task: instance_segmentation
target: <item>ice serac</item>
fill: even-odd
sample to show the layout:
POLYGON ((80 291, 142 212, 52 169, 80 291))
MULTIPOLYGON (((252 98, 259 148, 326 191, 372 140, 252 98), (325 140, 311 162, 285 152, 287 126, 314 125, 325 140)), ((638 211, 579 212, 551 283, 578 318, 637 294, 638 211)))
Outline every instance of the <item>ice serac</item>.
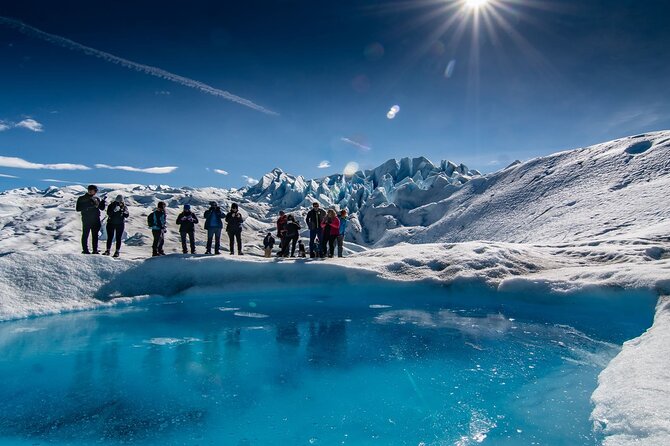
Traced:
MULTIPOLYGON (((257 185, 249 188, 244 192, 244 197, 252 201, 265 203, 274 209, 284 209, 295 210, 302 207, 307 208, 316 200, 326 207, 346 208, 360 224, 362 231, 356 231, 353 225, 348 237, 351 241, 362 244, 375 244, 387 229, 404 226, 409 222, 414 225, 414 219, 408 217, 408 213, 417 207, 422 206, 431 200, 442 199, 450 195, 459 186, 474 178, 482 176, 478 171, 470 170, 463 164, 457 165, 448 161, 443 161, 437 166, 424 157, 408 158, 390 159, 374 169, 356 172, 352 177, 338 174, 318 179, 306 180, 302 177, 290 175, 277 168, 266 174, 257 185)), ((428 220, 424 218, 419 224, 425 224, 428 220)))

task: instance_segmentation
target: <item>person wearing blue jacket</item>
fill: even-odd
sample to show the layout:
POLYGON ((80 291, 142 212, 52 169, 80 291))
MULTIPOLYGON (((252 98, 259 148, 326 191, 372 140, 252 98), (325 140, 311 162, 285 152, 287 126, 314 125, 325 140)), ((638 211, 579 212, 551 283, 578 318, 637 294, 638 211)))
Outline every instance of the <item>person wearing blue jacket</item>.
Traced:
POLYGON ((337 247, 338 257, 343 257, 343 245, 346 229, 348 225, 347 209, 342 209, 340 213, 339 220, 340 220, 339 235, 337 238, 337 247))
POLYGON ((205 254, 211 254, 212 242, 213 238, 215 243, 214 249, 214 253, 219 256, 220 252, 220 243, 221 233, 223 229, 223 220, 224 216, 223 212, 216 202, 212 201, 209 209, 204 212, 204 227, 207 231, 207 242, 205 254))
POLYGON ((157 208, 148 216, 147 222, 152 231, 153 239, 152 249, 153 251, 152 256, 161 256, 166 254, 163 250, 164 240, 164 235, 167 231, 166 226, 166 213, 165 211, 166 203, 161 201, 157 204, 157 208))

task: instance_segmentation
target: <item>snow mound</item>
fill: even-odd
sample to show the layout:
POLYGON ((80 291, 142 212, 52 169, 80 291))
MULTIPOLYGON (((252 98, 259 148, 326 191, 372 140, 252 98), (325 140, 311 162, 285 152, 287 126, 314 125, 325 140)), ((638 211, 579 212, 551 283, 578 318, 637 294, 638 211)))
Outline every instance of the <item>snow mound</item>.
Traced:
POLYGON ((592 415, 595 426, 606 435, 604 446, 617 446, 633 444, 654 446, 669 444, 670 434, 670 390, 668 386, 670 379, 670 356, 667 352, 670 341, 670 295, 659 300, 654 324, 647 332, 638 338, 625 343, 622 350, 599 376, 599 386, 592 396, 592 400, 595 405, 592 415))

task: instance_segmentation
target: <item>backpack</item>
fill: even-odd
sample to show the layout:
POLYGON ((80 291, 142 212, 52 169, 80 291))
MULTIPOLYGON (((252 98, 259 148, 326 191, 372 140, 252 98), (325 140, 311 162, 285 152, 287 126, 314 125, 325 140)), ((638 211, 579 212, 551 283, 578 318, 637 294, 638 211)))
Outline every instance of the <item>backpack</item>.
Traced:
POLYGON ((153 227, 154 225, 154 212, 151 212, 147 217, 147 224, 149 227, 153 227))

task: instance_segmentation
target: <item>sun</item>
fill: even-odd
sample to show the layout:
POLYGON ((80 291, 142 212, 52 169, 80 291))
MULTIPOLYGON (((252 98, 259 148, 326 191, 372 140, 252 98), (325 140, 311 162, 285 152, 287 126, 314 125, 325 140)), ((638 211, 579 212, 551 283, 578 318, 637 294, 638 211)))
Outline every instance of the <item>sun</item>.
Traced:
POLYGON ((465 0, 465 5, 469 8, 475 10, 479 9, 486 6, 492 0, 465 0))

